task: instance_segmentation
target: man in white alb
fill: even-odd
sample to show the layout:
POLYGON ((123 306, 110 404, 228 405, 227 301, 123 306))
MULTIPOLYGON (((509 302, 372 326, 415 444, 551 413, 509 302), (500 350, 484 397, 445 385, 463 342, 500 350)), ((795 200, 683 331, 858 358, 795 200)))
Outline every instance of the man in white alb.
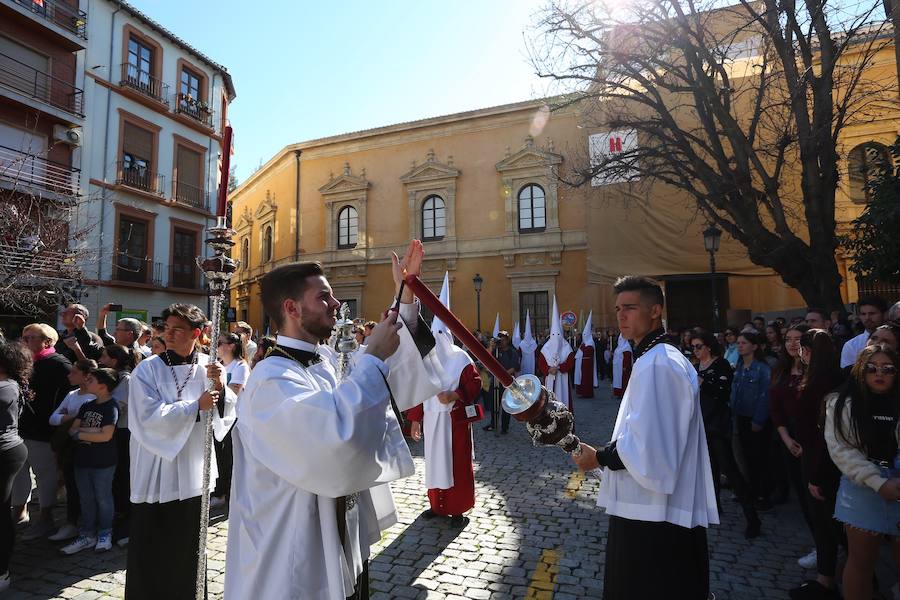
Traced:
POLYGON ((664 303, 661 287, 648 278, 628 275, 615 282, 617 320, 623 336, 634 344, 635 361, 629 384, 622 401, 610 443, 598 449, 582 443, 582 454, 574 460, 584 471, 604 467, 597 503, 610 516, 605 565, 604 600, 707 600, 709 592, 709 571, 706 527, 719 522, 699 398, 699 387, 695 369, 676 347, 669 345, 661 320, 664 303))
MULTIPOLYGON (((340 307, 319 263, 295 263, 272 269, 261 281, 262 304, 279 329, 276 347, 253 369, 239 401, 237 425, 233 434, 234 461, 225 586, 225 600, 326 600, 367 598, 369 548, 396 519, 388 482, 413 474, 414 464, 390 402, 392 393, 399 410, 406 410, 441 391, 439 380, 432 380, 424 367, 435 342, 424 321, 420 321, 411 291, 404 289, 398 314, 390 311, 368 337, 365 352, 355 357, 350 374, 338 383, 331 358, 326 358, 319 341, 328 338, 340 307)), ((414 240, 402 262, 392 257, 396 290, 406 273, 418 274, 423 256, 421 241, 414 240)))

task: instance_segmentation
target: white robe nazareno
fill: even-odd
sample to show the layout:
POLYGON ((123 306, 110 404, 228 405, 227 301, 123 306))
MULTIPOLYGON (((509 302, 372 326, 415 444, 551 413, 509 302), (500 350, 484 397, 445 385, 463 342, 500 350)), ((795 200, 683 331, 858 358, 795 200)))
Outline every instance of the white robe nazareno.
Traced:
MULTIPOLYGON (((170 368, 159 355, 142 360, 131 374, 129 386, 130 472, 130 498, 132 503, 161 503, 198 497, 202 490, 204 435, 203 421, 198 419, 198 400, 207 386, 206 367, 209 361, 208 355, 199 353, 193 376, 183 389, 181 401, 177 401, 177 388, 170 368)), ((221 441, 234 423, 236 395, 225 385, 225 405, 224 418, 220 418, 217 409, 213 409, 213 425, 215 438, 221 441)), ((177 365, 174 369, 179 382, 183 382, 191 370, 191 365, 177 365)), ((214 454, 211 466, 210 490, 214 489, 218 473, 214 454)))
MULTIPOLYGON (((326 360, 305 368, 293 360, 271 355, 255 367, 241 396, 234 438, 234 469, 230 510, 225 592, 226 600, 269 599, 333 600, 351 595, 372 543, 380 539, 381 530, 397 522, 388 482, 413 474, 413 460, 391 407, 384 377, 399 382, 391 387, 398 407, 403 411, 437 393, 439 386, 430 379, 408 331, 401 327, 401 348, 385 363, 368 353, 355 356, 350 374, 338 384, 333 363, 326 360), (336 498, 359 492, 357 504, 346 513, 346 545, 341 545, 336 516, 336 498)), ((310 351, 316 348, 309 343, 279 336, 279 344, 310 351)))
POLYGON ((611 440, 615 441, 619 456, 626 469, 616 470, 604 469, 597 502, 608 514, 634 520, 671 523, 690 528, 719 523, 706 439, 699 400, 699 387, 695 369, 676 347, 666 344, 658 344, 650 349, 635 362, 629 383, 621 404, 611 440))

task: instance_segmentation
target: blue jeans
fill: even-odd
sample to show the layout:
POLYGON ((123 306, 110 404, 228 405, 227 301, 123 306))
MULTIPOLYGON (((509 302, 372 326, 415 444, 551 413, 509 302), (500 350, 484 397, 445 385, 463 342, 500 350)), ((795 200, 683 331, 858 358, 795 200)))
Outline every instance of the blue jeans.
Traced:
POLYGON ((75 466, 74 472, 80 498, 82 515, 81 535, 92 537, 106 535, 111 535, 114 512, 114 504, 112 488, 115 466, 100 468, 87 468, 75 466))

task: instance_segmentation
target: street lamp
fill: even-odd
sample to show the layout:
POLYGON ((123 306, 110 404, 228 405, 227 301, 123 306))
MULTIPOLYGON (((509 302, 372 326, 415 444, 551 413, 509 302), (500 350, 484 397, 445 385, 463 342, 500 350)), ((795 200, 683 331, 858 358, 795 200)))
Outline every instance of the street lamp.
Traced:
POLYGON ((484 280, 477 272, 473 279, 473 283, 476 294, 476 302, 477 328, 480 332, 481 329, 480 312, 480 295, 484 280))
POLYGON ((719 325, 719 308, 716 290, 715 269, 715 253, 719 250, 722 231, 711 222, 703 231, 704 245, 706 250, 710 256, 710 280, 712 297, 713 313, 713 332, 719 325))

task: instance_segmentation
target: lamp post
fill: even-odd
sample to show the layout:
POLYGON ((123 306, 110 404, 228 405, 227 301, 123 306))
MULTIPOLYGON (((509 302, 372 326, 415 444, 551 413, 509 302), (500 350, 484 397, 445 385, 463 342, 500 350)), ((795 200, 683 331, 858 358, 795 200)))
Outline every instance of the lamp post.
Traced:
POLYGON ((476 273, 475 277, 472 279, 476 295, 476 319, 477 323, 476 327, 479 331, 481 330, 480 311, 480 295, 484 281, 480 274, 476 273))
POLYGON ((704 245, 710 257, 710 280, 712 297, 713 313, 713 326, 712 331, 715 332, 719 325, 719 308, 716 290, 715 269, 715 253, 719 250, 722 231, 711 222, 703 231, 704 245))

